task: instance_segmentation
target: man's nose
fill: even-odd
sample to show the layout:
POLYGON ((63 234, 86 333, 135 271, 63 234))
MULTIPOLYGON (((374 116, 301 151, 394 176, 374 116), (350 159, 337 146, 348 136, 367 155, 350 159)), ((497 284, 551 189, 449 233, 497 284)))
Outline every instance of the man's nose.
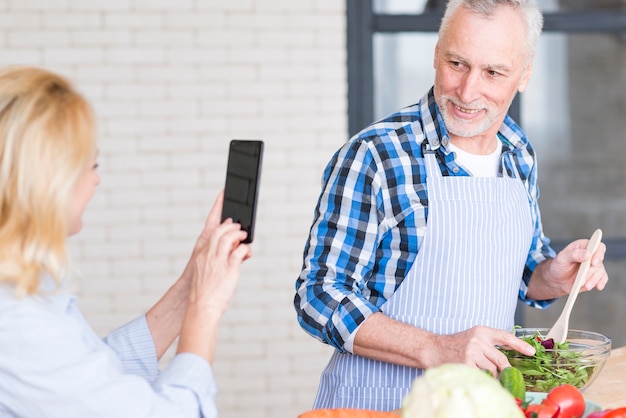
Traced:
POLYGON ((478 98, 480 90, 480 86, 481 82, 480 77, 480 73, 476 71, 469 71, 462 77, 460 85, 458 91, 459 98, 465 103, 471 103, 478 98))

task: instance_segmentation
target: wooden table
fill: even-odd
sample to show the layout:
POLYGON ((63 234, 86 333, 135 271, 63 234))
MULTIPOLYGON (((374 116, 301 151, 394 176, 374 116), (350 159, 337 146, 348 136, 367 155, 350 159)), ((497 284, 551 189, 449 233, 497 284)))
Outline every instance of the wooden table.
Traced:
POLYGON ((596 379, 584 393, 585 398, 594 402, 605 408, 626 407, 626 346, 611 350, 611 355, 607 360, 603 369, 596 379))

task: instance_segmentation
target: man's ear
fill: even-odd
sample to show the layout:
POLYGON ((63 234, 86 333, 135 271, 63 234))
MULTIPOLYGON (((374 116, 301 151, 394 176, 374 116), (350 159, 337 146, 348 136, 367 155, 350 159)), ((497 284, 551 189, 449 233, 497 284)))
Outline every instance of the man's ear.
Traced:
POLYGON ((439 49, 438 42, 435 46, 433 64, 433 68, 436 69, 437 69, 437 65, 439 52, 439 49))
POLYGON ((530 58, 528 63, 522 74, 517 90, 521 93, 521 92, 525 91, 531 76, 532 75, 533 65, 534 56, 530 58))

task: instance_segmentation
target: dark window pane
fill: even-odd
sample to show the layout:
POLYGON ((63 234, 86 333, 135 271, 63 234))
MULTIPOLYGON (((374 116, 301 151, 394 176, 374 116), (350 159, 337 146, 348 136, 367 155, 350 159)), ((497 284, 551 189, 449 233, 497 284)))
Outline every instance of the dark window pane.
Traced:
POLYGON ((375 0, 373 2, 373 9, 375 13, 384 14, 420 14, 424 12, 428 2, 429 4, 434 2, 431 0, 375 0))
MULTIPOLYGON (((548 12, 550 13, 559 12, 594 10, 626 10, 626 6, 622 0, 537 0, 537 3, 543 12, 548 12)), ((379 14, 420 14, 431 11, 437 10, 441 10, 445 8, 446 0, 373 0, 373 12, 379 14)))
POLYGON ((624 58, 626 47, 621 36, 613 35, 591 34, 564 36, 539 58, 543 63, 529 89, 530 98, 525 104, 526 96, 522 101, 522 116, 525 126, 538 150, 540 172, 541 204, 546 232, 555 239, 588 236, 597 227, 604 228, 606 238, 626 236, 626 144, 624 140, 626 99, 624 58))
POLYGON ((382 34, 374 34, 374 115, 376 120, 400 108, 417 102, 432 85, 434 80, 433 60, 434 50, 437 39, 436 33, 414 33, 382 34))

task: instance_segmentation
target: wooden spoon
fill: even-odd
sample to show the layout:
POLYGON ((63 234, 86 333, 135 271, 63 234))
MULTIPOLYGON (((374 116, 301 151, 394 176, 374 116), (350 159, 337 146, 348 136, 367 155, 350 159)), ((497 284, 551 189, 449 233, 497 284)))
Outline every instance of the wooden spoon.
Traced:
POLYGON ((587 250, 591 252, 591 256, 579 266, 579 269, 572 288, 561 314, 555 323, 549 331, 545 339, 553 338, 555 342, 561 343, 565 341, 568 333, 569 321, 570 314, 575 301, 579 293, 581 287, 584 282, 590 267, 591 259, 600 244, 602 236, 602 231, 598 228, 591 237, 587 247, 587 250))

